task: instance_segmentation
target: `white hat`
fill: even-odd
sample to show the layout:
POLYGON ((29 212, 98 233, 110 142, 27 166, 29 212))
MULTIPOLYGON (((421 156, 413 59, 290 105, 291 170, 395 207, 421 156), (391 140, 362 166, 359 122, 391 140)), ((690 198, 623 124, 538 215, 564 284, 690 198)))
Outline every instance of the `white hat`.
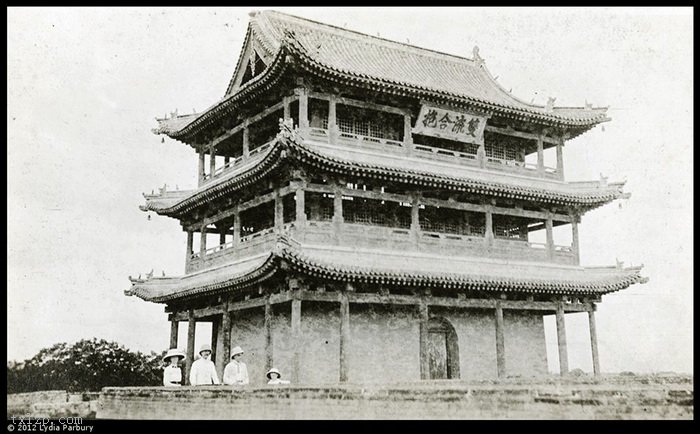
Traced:
POLYGON ((281 375, 280 373, 277 369, 273 367, 266 373, 267 378, 270 379, 271 379, 271 375, 269 374, 276 373, 281 379, 281 375))
POLYGON ((200 348, 199 353, 200 355, 203 351, 207 351, 212 352, 211 345, 209 344, 203 344, 200 348))
POLYGON ((240 346, 235 346, 231 351, 231 358, 232 358, 236 355, 241 354, 245 353, 244 352, 240 346))
POLYGON ((176 356, 180 358, 179 361, 180 361, 186 358, 186 357, 185 353, 175 348, 169 350, 163 358, 163 361, 167 362, 170 358, 176 356))

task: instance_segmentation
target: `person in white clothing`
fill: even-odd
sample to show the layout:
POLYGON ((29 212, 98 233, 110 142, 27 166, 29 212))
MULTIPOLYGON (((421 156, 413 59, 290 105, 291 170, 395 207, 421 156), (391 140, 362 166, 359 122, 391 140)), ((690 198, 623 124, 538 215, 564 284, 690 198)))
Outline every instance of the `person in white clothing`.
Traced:
POLYGON ((281 380, 281 375, 279 371, 275 368, 273 366, 266 374, 266 375, 269 380, 267 384, 273 385, 282 384, 290 384, 290 382, 286 380, 281 380))
POLYGON ((182 373, 180 368, 178 365, 180 361, 185 359, 185 354, 174 348, 169 350, 163 359, 165 363, 171 363, 164 368, 164 375, 163 382, 164 386, 173 387, 181 386, 182 380, 182 373))
POLYGON ((249 378, 246 364, 240 360, 241 357, 244 352, 239 345, 232 349, 231 356, 232 361, 226 365, 224 372, 223 379, 224 384, 229 385, 245 385, 249 384, 249 378))
POLYGON ((201 357, 192 363, 189 377, 190 385, 203 385, 220 384, 216 371, 215 364, 210 360, 211 352, 211 345, 206 344, 201 347, 199 353, 201 357))

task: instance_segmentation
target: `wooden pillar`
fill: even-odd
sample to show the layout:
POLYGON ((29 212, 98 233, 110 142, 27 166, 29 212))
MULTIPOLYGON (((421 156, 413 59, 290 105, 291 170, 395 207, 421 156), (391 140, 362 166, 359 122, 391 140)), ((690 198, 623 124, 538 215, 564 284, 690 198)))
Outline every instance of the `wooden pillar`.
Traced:
POLYGON ((537 139, 537 170, 539 174, 544 174, 544 142, 543 137, 541 134, 537 139))
POLYGON ((204 260, 206 252, 207 246, 206 233, 207 235, 207 226, 202 224, 200 234, 200 260, 204 260))
POLYGON ((284 97, 283 100, 283 118, 285 122, 289 120, 291 117, 291 111, 290 102, 291 98, 289 97, 284 97))
POLYGON ((553 229, 553 221, 551 217, 548 217, 545 222, 546 232, 546 242, 547 256, 550 260, 554 258, 554 252, 553 229))
POLYGON ((249 146, 250 148, 249 139, 249 124, 247 120, 246 119, 243 130, 243 134, 242 153, 243 159, 248 159, 249 157, 249 146))
POLYGON ((564 140, 562 139, 556 146, 556 150, 557 164, 556 168, 558 179, 564 180, 564 171, 563 154, 563 150, 564 140))
POLYGON ((199 150, 199 156, 198 175, 199 185, 203 184, 205 173, 205 155, 203 150, 199 150))
POLYGON ((276 233, 281 233, 283 229, 284 224, 284 220, 283 199, 280 193, 280 189, 278 187, 275 191, 274 204, 274 225, 276 233))
POLYGON ((476 158, 480 168, 484 168, 485 166, 486 159, 485 150, 485 143, 481 143, 477 149, 477 153, 476 158))
POLYGON ((228 156, 224 156, 224 165, 227 167, 230 162, 230 157, 228 156))
POLYGON ((495 308, 496 341, 497 367, 497 373, 499 378, 504 378, 506 375, 505 342, 504 335, 504 327, 503 310, 500 302, 497 301, 495 308))
POLYGON ((225 309, 221 320, 222 350, 222 357, 221 357, 224 362, 222 368, 222 375, 220 376, 220 380, 223 381, 223 369, 230 360, 231 336, 231 317, 232 313, 228 311, 229 307, 228 300, 225 305, 225 309))
POLYGON ((241 225, 241 218, 240 216, 241 214, 237 207, 234 211, 233 234, 233 240, 234 248, 238 248, 240 243, 241 225))
POLYGON ((212 351, 211 360, 218 364, 218 360, 220 356, 220 352, 218 350, 218 343, 220 322, 219 318, 216 317, 211 320, 212 329, 211 338, 211 343, 212 351))
POLYGON ((307 219, 305 211, 305 192, 303 188, 300 187, 295 190, 296 219, 296 221, 303 224, 307 219))
POLYGON ((265 345, 265 369, 266 371, 272 368, 274 364, 273 361, 273 344, 272 331, 273 313, 272 306, 270 302, 270 295, 267 295, 265 299, 264 314, 265 345))
POLYGON ((170 343, 170 347, 168 348, 177 348, 178 342, 179 323, 178 321, 173 319, 171 322, 170 343))
POLYGON ((298 89, 299 97, 299 128, 309 128, 308 107, 308 91, 304 88, 298 89))
POLYGON ((339 382, 347 382, 349 375, 349 352, 350 330, 349 300, 346 292, 342 291, 339 296, 340 298, 340 329, 339 364, 339 382))
POLYGON ((430 379, 428 352, 428 328, 429 312, 427 303, 422 299, 419 304, 419 347, 420 369, 420 376, 421 380, 430 379))
POLYGON ((183 384, 189 384, 189 376, 192 364, 194 360, 195 348, 195 335, 196 323, 194 315, 194 310, 190 309, 188 313, 188 326, 187 345, 186 364, 185 375, 183 379, 183 384))
POLYGON ((342 230, 342 225, 344 221, 343 212, 343 203, 341 186, 339 180, 334 188, 334 202, 333 200, 334 211, 332 220, 333 224, 333 237, 336 243, 338 243, 340 239, 342 230))
POLYGON ((193 231, 189 230, 187 232, 187 237, 186 258, 186 269, 188 268, 192 257, 193 251, 193 231))
POLYGON ((600 376, 600 368, 597 337, 595 318, 595 305, 591 303, 591 307, 588 311, 589 329, 591 346, 592 356, 592 360, 594 376, 600 376))
POLYGON ((329 98, 328 117, 328 139, 329 143, 333 144, 337 143, 338 131, 337 125, 336 106, 336 96, 332 93, 329 98))
POLYGON ((411 117, 411 113, 404 113, 404 124, 403 143, 405 148, 405 152, 408 156, 413 154, 412 124, 411 117))
POLYGON ((213 177, 215 173, 216 169, 216 155, 214 149, 212 149, 210 155, 210 167, 209 169, 210 173, 210 177, 213 177))
POLYGON ((560 375, 566 375, 568 372, 568 355, 566 339, 565 318, 563 303, 560 302, 557 304, 556 315, 557 335, 560 370, 560 375))
POLYGON ((493 226, 493 214, 491 205, 487 205, 485 213, 485 242, 486 246, 492 246, 494 237, 493 226))
POLYGON ((411 213, 411 221, 410 230, 411 234, 412 242, 417 245, 420 241, 420 230, 421 232, 420 223, 420 207, 419 198, 416 193, 411 196, 411 206, 412 204, 411 213))
POLYGON ((296 298, 291 301, 291 332, 293 345, 292 366, 292 372, 291 379, 294 384, 299 384, 301 360, 301 299, 296 298))
POLYGON ((571 223, 572 227, 572 242, 571 249, 573 254, 574 260, 574 265, 580 265, 579 241, 578 224, 579 217, 575 216, 571 223))

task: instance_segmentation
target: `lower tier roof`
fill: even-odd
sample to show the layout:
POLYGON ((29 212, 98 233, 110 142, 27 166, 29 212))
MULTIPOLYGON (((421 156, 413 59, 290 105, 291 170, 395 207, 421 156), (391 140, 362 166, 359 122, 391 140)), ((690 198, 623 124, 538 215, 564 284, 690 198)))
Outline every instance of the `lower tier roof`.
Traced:
POLYGON ((450 163, 330 145, 304 139, 286 125, 282 125, 282 130, 272 145, 258 157, 192 191, 168 192, 152 195, 145 195, 146 203, 140 209, 177 218, 217 197, 243 189, 268 176, 286 160, 309 167, 317 171, 351 175, 408 184, 424 188, 454 190, 499 197, 562 205, 578 206, 588 210, 595 208, 627 195, 623 190, 624 183, 590 182, 568 182, 519 176, 450 163))
POLYGON ((640 275, 641 267, 591 267, 467 257, 372 249, 355 249, 344 247, 301 244, 285 236, 280 236, 273 251, 179 277, 150 277, 146 279, 131 279, 133 286, 124 292, 155 303, 165 303, 177 299, 231 292, 264 282, 276 274, 291 271, 328 281, 378 284, 408 287, 435 287, 458 291, 469 290, 545 294, 600 295, 622 290, 635 283, 644 283, 648 280, 640 275))

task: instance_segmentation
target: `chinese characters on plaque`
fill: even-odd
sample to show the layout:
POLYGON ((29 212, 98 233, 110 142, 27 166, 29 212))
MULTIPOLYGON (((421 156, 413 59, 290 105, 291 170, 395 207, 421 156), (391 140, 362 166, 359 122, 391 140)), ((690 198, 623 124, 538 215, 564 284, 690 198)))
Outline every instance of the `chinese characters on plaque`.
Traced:
POLYGON ((420 134, 453 140, 463 142, 479 144, 483 144, 483 133, 487 118, 462 112, 448 110, 427 105, 422 105, 418 119, 415 126, 412 131, 415 134, 420 134))

